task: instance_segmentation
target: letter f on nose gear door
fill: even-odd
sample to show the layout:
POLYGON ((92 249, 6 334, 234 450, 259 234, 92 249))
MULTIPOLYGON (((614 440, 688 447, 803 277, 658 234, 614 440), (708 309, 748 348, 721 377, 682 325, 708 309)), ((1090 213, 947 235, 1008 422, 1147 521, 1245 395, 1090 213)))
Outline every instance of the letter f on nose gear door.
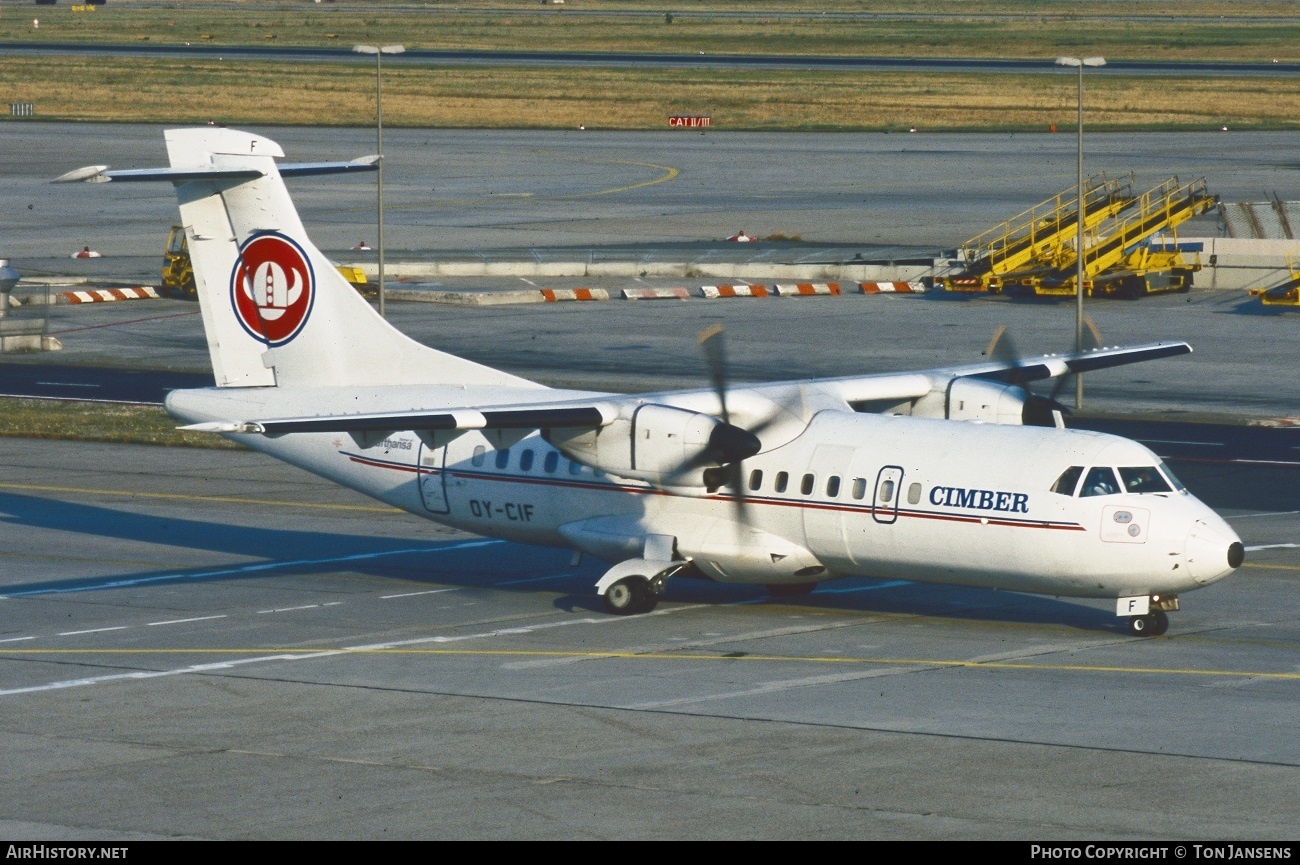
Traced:
POLYGON ((419 492, 424 508, 431 513, 447 514, 450 510, 445 487, 445 470, 446 446, 431 448, 420 442, 417 470, 419 492))
POLYGON ((883 524, 893 524, 898 518, 898 502, 903 474, 903 468, 896 466, 887 466, 882 468, 878 474, 875 487, 872 510, 873 517, 876 522, 883 524))

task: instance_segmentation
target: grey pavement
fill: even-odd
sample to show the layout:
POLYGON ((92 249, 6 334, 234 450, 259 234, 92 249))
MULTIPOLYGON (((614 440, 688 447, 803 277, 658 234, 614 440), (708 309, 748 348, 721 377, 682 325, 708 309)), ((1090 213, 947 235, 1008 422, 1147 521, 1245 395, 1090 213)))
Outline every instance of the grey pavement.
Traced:
POLYGON ((1300 814, 1294 571, 1295 514, 1226 513, 1249 546, 1266 546, 1233 578, 1185 597, 1167 637, 1139 640, 1122 634, 1107 604, 863 579, 826 585, 804 600, 770 599, 759 589, 674 580, 655 615, 619 619, 600 612, 592 589, 599 565, 569 566, 567 553, 480 540, 401 515, 254 453, 0 439, 0 839, 54 841, 156 838, 779 838, 1265 841, 1292 840, 1300 814))

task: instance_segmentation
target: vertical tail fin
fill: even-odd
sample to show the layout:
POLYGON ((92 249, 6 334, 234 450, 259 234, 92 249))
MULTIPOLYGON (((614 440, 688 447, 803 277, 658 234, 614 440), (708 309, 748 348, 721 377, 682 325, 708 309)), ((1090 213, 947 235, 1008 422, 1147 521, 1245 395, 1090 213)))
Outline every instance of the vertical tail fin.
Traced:
MULTIPOLYGON (((527 380, 423 346, 391 326, 349 285, 307 236, 274 159, 284 155, 277 143, 253 134, 220 127, 168 130, 165 135, 172 170, 126 178, 130 172, 109 172, 110 179, 169 179, 175 182, 183 226, 186 233, 217 386, 271 386, 290 387, 380 384, 456 384, 537 386, 527 380)), ((286 174, 327 173, 339 165, 286 165, 286 174)))

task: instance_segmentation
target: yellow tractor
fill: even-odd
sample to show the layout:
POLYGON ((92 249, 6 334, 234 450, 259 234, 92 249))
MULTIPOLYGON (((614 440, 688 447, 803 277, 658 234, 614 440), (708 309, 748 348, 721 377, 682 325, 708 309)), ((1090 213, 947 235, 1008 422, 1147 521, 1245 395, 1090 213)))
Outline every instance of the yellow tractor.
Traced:
MULTIPOLYGON (((188 251, 187 240, 183 227, 173 226, 170 231, 161 274, 161 292, 164 296, 189 300, 197 300, 197 295, 192 263, 188 251)), ((361 295, 369 297, 375 294, 375 290, 368 282, 361 267, 334 265, 340 273, 361 295)))

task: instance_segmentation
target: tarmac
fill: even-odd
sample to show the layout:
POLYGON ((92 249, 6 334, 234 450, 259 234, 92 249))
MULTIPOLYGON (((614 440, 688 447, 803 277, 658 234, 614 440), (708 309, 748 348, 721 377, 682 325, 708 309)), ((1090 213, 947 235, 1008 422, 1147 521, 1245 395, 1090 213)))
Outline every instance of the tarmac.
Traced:
MULTIPOLYGON (((249 452, 0 438, 0 838, 51 842, 167 838, 696 838, 1017 839, 1023 841, 1293 841, 1300 820, 1298 538, 1300 505, 1280 506, 1292 469, 1205 460, 1192 480, 1244 538, 1248 562, 1233 577, 1185 597, 1166 637, 1129 638, 1106 603, 863 579, 826 584, 805 599, 771 598, 761 589, 676 580, 654 615, 608 617, 591 589, 603 567, 561 551, 501 543, 439 528, 249 452)), ((1025 170, 1026 150, 1074 164, 1071 137, 710 136, 395 131, 393 149, 438 171, 397 170, 396 248, 501 251, 548 244, 666 243, 783 227, 846 250, 865 208, 884 242, 919 249, 1069 184, 1025 170), (665 174, 637 163, 675 166, 674 180, 598 195, 665 174)), ((990 298, 860 296, 535 304, 491 307, 391 303, 391 320, 420 341, 551 383, 632 391, 706 383, 693 338, 707 323, 723 321, 737 381, 923 368, 977 360, 996 324, 1008 323, 1022 352, 1061 350, 1073 340, 1073 305, 990 298)), ((1101 410, 1286 423, 1300 415, 1300 386, 1287 373, 1295 316, 1266 314, 1232 292, 1089 304, 1108 344, 1187 338, 1194 354, 1086 377, 1086 401, 1101 410)), ((107 150, 125 168, 162 160, 156 128, 0 124, 0 204, 34 194, 32 216, 3 236, 20 271, 74 272, 54 250, 102 247, 106 257, 83 266, 139 273, 175 216, 170 193, 36 185, 107 150), (18 166, 14 135, 33 145, 18 166)), ((50 329, 65 349, 3 361, 204 373, 207 355, 195 305, 172 299, 50 306, 50 329)), ((1294 182, 1295 167, 1277 158, 1286 136, 1096 137, 1114 162, 1223 171, 1222 185, 1294 182)), ((295 186, 309 230, 340 251, 359 240, 373 186, 295 186)), ((271 130, 296 160, 356 155, 365 135, 345 130, 271 130)))

